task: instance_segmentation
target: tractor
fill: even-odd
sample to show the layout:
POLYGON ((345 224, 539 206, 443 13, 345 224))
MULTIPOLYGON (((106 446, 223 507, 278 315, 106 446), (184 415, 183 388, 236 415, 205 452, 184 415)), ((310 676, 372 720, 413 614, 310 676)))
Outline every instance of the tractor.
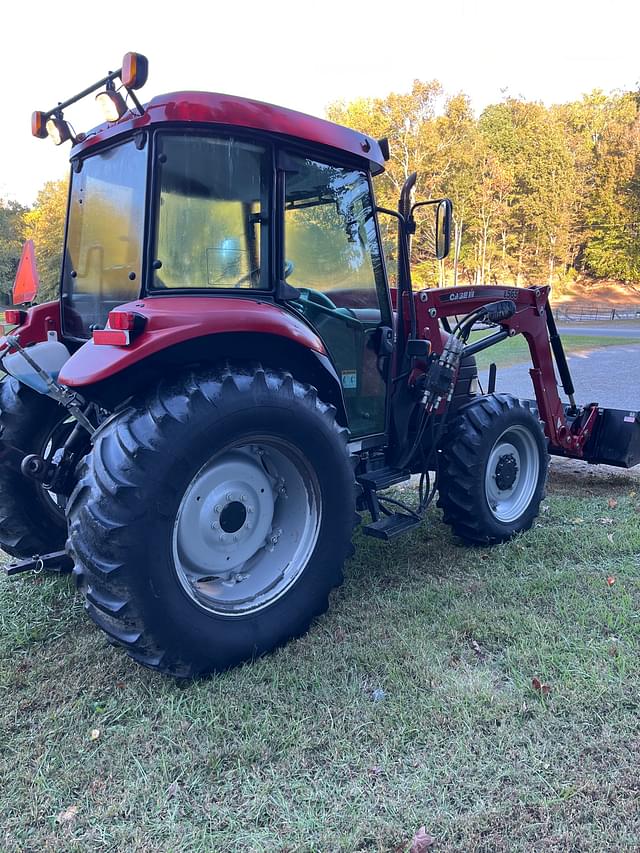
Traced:
POLYGON ((146 57, 130 52, 119 69, 46 112, 32 114, 33 135, 73 146, 59 300, 38 304, 33 263, 25 252, 0 348, 4 377, 0 385, 0 546, 16 560, 5 569, 10 576, 32 569, 72 570, 90 619, 141 665, 181 678, 200 676, 251 660, 301 635, 327 608, 330 594, 341 582, 355 527, 385 541, 423 525, 426 511, 436 498, 445 522, 467 544, 502 543, 532 526, 543 496, 550 453, 625 468, 640 463, 640 413, 577 404, 565 353, 549 307, 549 287, 469 286, 414 290, 411 279, 411 240, 425 239, 439 260, 448 254, 452 206, 449 199, 414 200, 416 174, 408 176, 395 211, 376 206, 373 186, 389 157, 389 143, 309 115, 239 97, 201 92, 171 92, 142 105, 137 94, 149 74, 146 57), (479 388, 475 354, 521 333, 531 353, 532 400, 497 392, 493 365, 485 393, 479 388), (69 106, 95 92, 106 121, 88 133, 75 133, 63 114, 69 106), (380 222, 384 215, 394 224, 396 279, 390 287, 380 222), (391 490, 402 482, 414 489, 414 500, 391 490), (557 375, 568 398, 560 400, 557 375), (471 336, 480 323, 488 332, 471 336))

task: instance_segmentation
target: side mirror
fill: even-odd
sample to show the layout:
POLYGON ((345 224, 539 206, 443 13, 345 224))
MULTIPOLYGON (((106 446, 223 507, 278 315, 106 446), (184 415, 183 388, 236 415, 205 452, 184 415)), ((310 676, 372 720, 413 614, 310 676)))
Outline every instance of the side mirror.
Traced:
POLYGON ((407 230, 410 235, 416 233, 416 221, 414 215, 414 211, 419 208, 427 206, 431 206, 435 207, 435 221, 432 227, 435 233, 434 248, 434 255, 438 260, 442 260, 448 255, 450 248, 450 242, 452 211, 453 207, 450 199, 444 198, 415 203, 412 207, 407 222, 407 230))
POLYGON ((450 246, 450 242, 452 211, 452 203, 450 199, 446 198, 440 201, 436 208, 436 236, 435 245, 436 249, 435 253, 438 260, 442 260, 449 254, 450 246))

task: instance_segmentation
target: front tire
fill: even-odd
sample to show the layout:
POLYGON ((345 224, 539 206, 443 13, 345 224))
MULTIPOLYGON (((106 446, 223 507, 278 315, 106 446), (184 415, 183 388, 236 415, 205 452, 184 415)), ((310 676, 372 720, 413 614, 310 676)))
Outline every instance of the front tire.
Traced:
POLYGON ((160 384, 154 392, 113 419, 99 432, 68 506, 69 542, 77 582, 91 619, 138 662, 168 674, 188 678, 223 669, 262 654, 305 632, 313 618, 327 609, 330 590, 340 584, 356 518, 354 478, 346 447, 346 431, 335 422, 335 410, 318 399, 315 389, 297 382, 287 371, 235 367, 202 369, 160 384))
POLYGON ((466 542, 480 544, 493 544, 506 541, 519 532, 529 529, 538 514, 545 487, 548 464, 546 440, 539 421, 524 402, 505 394, 495 394, 478 398, 462 408, 449 426, 440 452, 438 505, 443 509, 445 522, 466 542))

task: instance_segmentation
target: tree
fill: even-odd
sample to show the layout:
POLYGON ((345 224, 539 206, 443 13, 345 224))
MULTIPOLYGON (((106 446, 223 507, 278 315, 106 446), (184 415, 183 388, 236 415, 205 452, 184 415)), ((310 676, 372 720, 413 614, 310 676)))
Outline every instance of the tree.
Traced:
POLYGON ((478 127, 467 96, 460 94, 447 100, 443 114, 438 121, 438 133, 441 139, 446 141, 446 145, 441 146, 441 151, 446 151, 448 155, 444 164, 445 168, 440 189, 441 194, 450 196, 454 202, 453 213, 453 285, 458 285, 458 274, 463 248, 463 237, 475 214, 480 154, 478 127))
POLYGON ((441 85, 436 81, 426 81, 415 80, 410 93, 391 93, 384 98, 360 99, 351 103, 337 102, 328 107, 327 113, 330 120, 351 127, 376 138, 386 137, 389 141, 391 155, 384 174, 377 185, 377 193, 380 204, 395 207, 402 187, 409 174, 416 170, 419 174, 420 185, 417 190, 428 192, 430 184, 438 179, 438 171, 432 168, 433 156, 438 146, 434 120, 438 101, 442 93, 441 85))
POLYGON ((480 118, 481 131, 488 147, 495 153, 502 168, 504 183, 502 199, 501 231, 502 251, 506 266, 508 243, 516 253, 514 275, 517 284, 528 280, 554 282, 558 260, 565 258, 577 183, 575 160, 566 136, 566 130, 559 116, 541 104, 508 99, 501 104, 489 106, 480 118))
POLYGON ((628 283, 640 281, 640 236, 638 232, 640 220, 640 114, 637 93, 618 93, 608 96, 597 89, 577 103, 567 107, 567 121, 585 178, 580 202, 574 263, 581 269, 596 276, 620 279, 628 283))
POLYGON ((58 297, 66 211, 68 181, 64 179, 56 181, 48 181, 39 192, 34 207, 24 215, 25 237, 34 241, 40 281, 38 301, 43 302, 58 297))

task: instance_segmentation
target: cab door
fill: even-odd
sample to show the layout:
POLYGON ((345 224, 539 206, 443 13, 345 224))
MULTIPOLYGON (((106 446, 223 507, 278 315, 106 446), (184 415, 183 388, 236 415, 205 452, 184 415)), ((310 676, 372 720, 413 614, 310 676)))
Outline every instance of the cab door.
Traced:
POLYGON ((383 348, 388 339, 386 332, 392 325, 391 310, 369 178, 367 171, 287 154, 286 161, 284 200, 284 273, 287 284, 297 289, 300 296, 289 303, 304 315, 318 332, 335 364, 342 385, 350 431, 354 438, 385 432, 386 427, 387 363, 383 348))

